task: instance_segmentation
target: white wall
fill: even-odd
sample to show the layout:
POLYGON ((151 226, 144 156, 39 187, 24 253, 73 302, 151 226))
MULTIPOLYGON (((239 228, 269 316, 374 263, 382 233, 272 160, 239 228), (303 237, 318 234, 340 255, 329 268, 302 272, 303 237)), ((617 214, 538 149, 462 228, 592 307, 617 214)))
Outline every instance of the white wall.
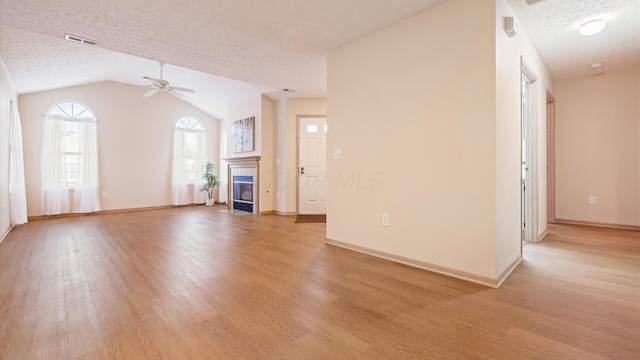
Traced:
POLYGON ((0 60, 0 165, 0 240, 8 232, 11 226, 10 221, 9 173, 9 135, 10 113, 10 100, 18 101, 18 97, 16 93, 15 85, 3 62, 0 60))
POLYGON ((342 148, 343 159, 328 161, 328 191, 327 238, 354 246, 395 255, 468 274, 488 281, 495 279, 496 197, 496 137, 495 4, 493 0, 450 0, 432 9, 331 52, 328 57, 328 95, 329 153, 335 148, 342 148), (381 213, 390 213, 391 227, 381 227, 381 213))
POLYGON ((546 94, 547 90, 553 93, 553 80, 546 66, 517 20, 515 24, 518 34, 510 39, 504 31, 503 22, 505 16, 516 17, 506 0, 497 0, 495 21, 496 43, 496 183, 496 272, 499 276, 521 253, 520 235, 521 203, 520 195, 521 159, 521 56, 539 79, 530 86, 535 102, 535 116, 531 120, 537 123, 537 169, 538 199, 537 203, 538 223, 538 235, 544 235, 547 227, 547 187, 546 94))
POLYGON ((564 220, 640 227, 640 65, 598 75, 558 81, 556 85, 556 209, 558 221, 564 220), (588 196, 597 196, 597 205, 588 205, 588 196))
POLYGON ((182 115, 193 115, 202 120, 207 131, 208 153, 210 160, 217 164, 219 157, 219 121, 194 107, 165 93, 148 98, 142 98, 146 88, 110 82, 92 84, 30 94, 20 96, 21 110, 23 125, 25 169, 28 210, 28 216, 40 216, 41 174, 40 162, 44 115, 52 104, 62 100, 74 100, 89 105, 98 119, 98 146, 100 193, 108 192, 108 199, 101 199, 101 210, 113 210, 171 205, 171 178, 173 127, 182 115))

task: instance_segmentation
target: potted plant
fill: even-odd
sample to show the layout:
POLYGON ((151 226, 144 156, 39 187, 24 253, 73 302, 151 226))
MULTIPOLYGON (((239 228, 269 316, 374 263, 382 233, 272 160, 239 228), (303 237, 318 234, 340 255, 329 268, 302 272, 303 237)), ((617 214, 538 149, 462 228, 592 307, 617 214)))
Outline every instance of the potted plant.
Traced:
POLYGON ((200 191, 206 191, 207 193, 206 206, 213 206, 214 204, 213 191, 215 186, 220 184, 218 177, 213 173, 215 167, 213 163, 207 162, 208 163, 202 166, 203 173, 202 174, 202 178, 205 182, 200 191))

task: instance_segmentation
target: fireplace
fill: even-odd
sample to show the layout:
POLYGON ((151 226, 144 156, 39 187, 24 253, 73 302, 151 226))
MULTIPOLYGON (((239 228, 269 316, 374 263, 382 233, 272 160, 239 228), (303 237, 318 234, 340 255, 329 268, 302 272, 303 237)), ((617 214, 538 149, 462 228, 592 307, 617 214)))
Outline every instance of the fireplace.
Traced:
POLYGON ((254 213, 254 181, 253 176, 233 176, 233 210, 239 210, 254 213))
POLYGON ((242 157, 225 158, 228 164, 228 200, 227 205, 230 210, 237 210, 244 211, 255 214, 259 214, 260 204, 260 171, 259 156, 246 156, 242 157))

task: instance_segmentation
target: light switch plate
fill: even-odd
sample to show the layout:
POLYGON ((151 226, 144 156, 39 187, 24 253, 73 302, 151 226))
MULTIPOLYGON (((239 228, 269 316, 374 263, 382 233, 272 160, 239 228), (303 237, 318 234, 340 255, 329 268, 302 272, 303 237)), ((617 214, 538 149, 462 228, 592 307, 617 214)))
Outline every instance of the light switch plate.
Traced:
POLYGON ((390 219, 389 214, 385 213, 383 213, 382 216, 382 226, 385 227, 389 227, 390 225, 390 219))
POLYGON ((342 159, 342 149, 340 148, 335 148, 333 151, 333 158, 334 160, 338 160, 342 159))

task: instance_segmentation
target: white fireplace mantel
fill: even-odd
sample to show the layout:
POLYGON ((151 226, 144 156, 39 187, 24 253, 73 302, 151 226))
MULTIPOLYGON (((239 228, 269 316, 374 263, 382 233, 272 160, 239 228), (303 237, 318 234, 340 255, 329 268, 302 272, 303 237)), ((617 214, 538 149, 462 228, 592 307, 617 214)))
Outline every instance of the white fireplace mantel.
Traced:
POLYGON ((247 156, 245 157, 239 157, 223 158, 223 160, 227 162, 230 165, 237 165, 254 164, 258 163, 260 159, 260 156, 247 156))
POLYGON ((253 176, 254 181, 253 184, 253 214, 259 214, 259 164, 260 156, 247 156, 243 157, 222 158, 228 163, 228 175, 227 184, 228 196, 227 207, 233 210, 233 188, 232 183, 233 176, 253 176))

